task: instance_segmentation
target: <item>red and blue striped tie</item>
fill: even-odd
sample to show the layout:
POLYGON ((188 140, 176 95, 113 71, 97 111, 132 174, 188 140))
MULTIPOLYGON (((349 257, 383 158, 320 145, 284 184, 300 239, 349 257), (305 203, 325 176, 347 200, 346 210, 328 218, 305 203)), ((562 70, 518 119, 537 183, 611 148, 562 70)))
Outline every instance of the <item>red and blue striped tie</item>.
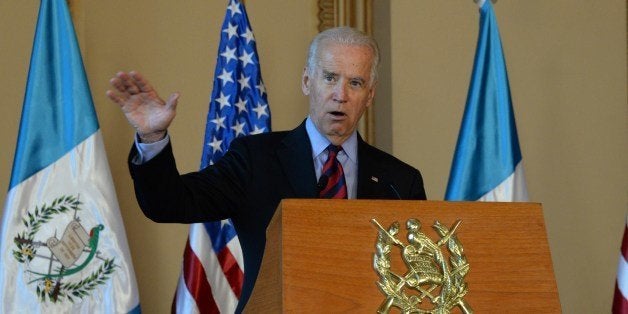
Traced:
POLYGON ((338 152, 342 150, 341 146, 330 145, 327 148, 328 154, 328 158, 323 167, 321 176, 326 176, 328 179, 324 188, 320 191, 319 196, 321 198, 330 198, 347 199, 347 189, 343 170, 342 166, 336 157, 337 157, 338 152))

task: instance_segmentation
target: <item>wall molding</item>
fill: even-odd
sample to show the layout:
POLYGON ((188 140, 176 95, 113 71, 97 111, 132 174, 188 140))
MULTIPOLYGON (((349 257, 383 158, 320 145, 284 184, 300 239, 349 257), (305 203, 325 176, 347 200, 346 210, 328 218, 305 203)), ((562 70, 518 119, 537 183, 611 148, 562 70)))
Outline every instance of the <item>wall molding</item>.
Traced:
MULTIPOLYGON (((319 23, 318 28, 319 32, 323 31, 327 29, 339 26, 349 26, 358 29, 371 36, 372 36, 372 0, 318 0, 318 6, 319 10, 317 15, 319 23)), ((366 142, 373 144, 375 140, 375 136, 374 115, 373 106, 370 106, 365 112, 359 124, 358 130, 366 142)))

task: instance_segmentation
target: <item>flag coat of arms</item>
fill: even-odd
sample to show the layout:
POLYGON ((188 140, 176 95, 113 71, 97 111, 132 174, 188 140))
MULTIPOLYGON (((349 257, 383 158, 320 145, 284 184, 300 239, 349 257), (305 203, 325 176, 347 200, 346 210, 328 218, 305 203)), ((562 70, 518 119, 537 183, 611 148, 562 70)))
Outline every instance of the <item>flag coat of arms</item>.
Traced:
POLYGON ((126 237, 99 127, 73 26, 65 0, 41 0, 12 173, 0 228, 0 313, 140 313, 140 308, 135 276, 126 237))
MULTIPOLYGON (((211 165, 224 155, 233 139, 240 136, 269 132, 271 122, 266 91, 262 80, 255 40, 244 5, 236 0, 230 0, 221 30, 221 35, 207 120, 201 168, 211 165)), ((184 253, 183 267, 172 306, 172 313, 232 313, 236 311, 241 292, 245 269, 240 245, 235 229, 229 220, 191 225, 184 253)))
POLYGON ((496 18, 490 1, 480 0, 480 28, 473 70, 464 113, 449 178, 445 200, 488 201, 527 201, 528 197, 522 162, 522 156, 519 144, 504 56, 496 18))

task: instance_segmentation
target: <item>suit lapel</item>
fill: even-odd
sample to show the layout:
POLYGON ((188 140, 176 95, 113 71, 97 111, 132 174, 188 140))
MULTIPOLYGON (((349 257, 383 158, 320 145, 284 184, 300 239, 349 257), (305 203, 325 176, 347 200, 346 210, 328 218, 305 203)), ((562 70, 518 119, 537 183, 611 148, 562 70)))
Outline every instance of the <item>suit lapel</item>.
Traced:
MULTIPOLYGON (((316 176, 313 163, 311 146, 304 122, 293 130, 283 139, 282 144, 277 150, 277 155, 280 161, 281 167, 291 187, 292 187, 296 197, 313 198, 317 198, 316 191, 316 176), (306 165, 302 162, 306 160, 306 165)), ((379 164, 372 152, 372 148, 358 135, 358 185, 357 198, 362 199, 376 199, 389 198, 392 196, 386 184, 386 171, 379 164)))
POLYGON ((295 193, 295 197, 316 198, 316 177, 313 164, 311 145, 305 127, 305 123, 303 123, 293 130, 285 137, 277 151, 277 155, 280 161, 282 169, 295 193))

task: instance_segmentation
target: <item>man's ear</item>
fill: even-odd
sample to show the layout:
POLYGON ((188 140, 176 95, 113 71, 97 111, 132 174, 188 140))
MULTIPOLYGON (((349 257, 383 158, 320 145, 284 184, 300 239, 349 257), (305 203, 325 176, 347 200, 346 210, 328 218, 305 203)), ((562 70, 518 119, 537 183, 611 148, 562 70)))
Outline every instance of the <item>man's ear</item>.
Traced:
POLYGON ((369 91, 369 94, 366 107, 370 107, 373 102, 375 95, 376 88, 377 82, 374 82, 371 87, 369 91))
POLYGON ((305 66, 303 71, 302 78, 302 91, 304 95, 308 96, 310 93, 310 78, 306 67, 305 66))

